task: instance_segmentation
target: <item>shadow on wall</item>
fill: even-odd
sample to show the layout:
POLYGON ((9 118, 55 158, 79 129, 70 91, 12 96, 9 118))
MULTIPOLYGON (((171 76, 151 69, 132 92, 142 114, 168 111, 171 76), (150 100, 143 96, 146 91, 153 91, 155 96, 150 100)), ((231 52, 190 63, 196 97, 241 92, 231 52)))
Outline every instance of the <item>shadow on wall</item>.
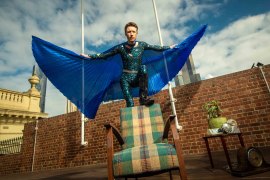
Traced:
MULTIPOLYGON (((190 110, 188 109, 191 103, 191 101, 195 101, 193 97, 197 94, 199 89, 200 89, 201 83, 201 81, 198 82, 189 84, 182 86, 178 86, 174 88, 172 88, 173 95, 175 99, 175 106, 178 119, 178 122, 182 124, 182 115, 183 115, 189 112, 190 110), (177 100, 176 98, 177 96, 177 100)), ((165 90, 160 93, 159 94, 157 98, 158 103, 160 103, 162 109, 164 119, 165 118, 170 117, 168 116, 172 114, 172 107, 168 90, 165 90)))
POLYGON ((66 120, 65 119, 66 125, 66 129, 64 135, 65 148, 63 148, 65 154, 63 158, 65 166, 68 167, 73 166, 75 163, 76 156, 81 152, 81 147, 82 147, 80 143, 81 131, 81 126, 80 121, 81 123, 79 112, 74 112, 69 115, 73 117, 65 116, 66 120))

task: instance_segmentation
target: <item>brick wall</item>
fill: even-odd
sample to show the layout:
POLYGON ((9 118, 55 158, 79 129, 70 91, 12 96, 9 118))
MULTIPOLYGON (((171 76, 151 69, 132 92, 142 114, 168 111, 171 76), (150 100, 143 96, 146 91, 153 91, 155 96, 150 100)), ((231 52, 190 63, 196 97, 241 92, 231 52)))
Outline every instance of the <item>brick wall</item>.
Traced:
MULTIPOLYGON (((223 111, 223 116, 234 119, 237 121, 241 129, 246 146, 250 146, 265 147, 270 146, 270 95, 259 68, 256 68, 230 74, 207 80, 178 87, 173 89, 174 96, 177 100, 176 107, 178 118, 184 128, 180 133, 184 155, 187 157, 194 155, 206 154, 206 150, 204 142, 202 138, 206 133, 207 127, 207 115, 201 108, 205 102, 215 99, 221 102, 221 107, 223 111)), ((45 119, 38 122, 38 130, 35 159, 34 164, 34 171, 77 166, 106 163, 106 150, 105 129, 102 125, 106 122, 111 122, 119 128, 119 109, 125 107, 125 101, 120 101, 101 105, 95 120, 87 122, 85 126, 85 138, 88 143, 86 147, 80 146, 80 114, 76 112, 45 119)), ((33 149, 35 130, 35 123, 30 123, 25 125, 24 136, 24 140, 21 154, 0 156, 0 174, 5 174, 31 171, 33 159, 33 149)), ((160 103, 163 112, 164 118, 168 117, 171 112, 168 91, 166 90, 154 96, 156 103, 160 103)), ((237 137, 231 137, 227 139, 228 148, 231 150, 239 148, 239 143, 237 137)), ((218 140, 212 139, 209 141, 212 151, 220 151, 222 148, 218 140)), ((263 70, 270 85, 270 65, 266 65, 263 70)), ((120 148, 115 141, 116 151, 120 148)), ((137 98, 134 104, 138 105, 137 98)))

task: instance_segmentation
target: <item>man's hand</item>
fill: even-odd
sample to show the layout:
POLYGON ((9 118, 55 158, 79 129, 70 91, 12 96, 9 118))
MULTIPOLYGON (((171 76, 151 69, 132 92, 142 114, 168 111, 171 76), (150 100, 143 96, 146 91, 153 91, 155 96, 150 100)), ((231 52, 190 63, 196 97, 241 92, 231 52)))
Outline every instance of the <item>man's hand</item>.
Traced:
POLYGON ((88 58, 90 58, 89 55, 83 54, 84 53, 80 54, 82 56, 88 58))
POLYGON ((175 47, 177 44, 175 44, 173 45, 170 46, 171 49, 175 47))

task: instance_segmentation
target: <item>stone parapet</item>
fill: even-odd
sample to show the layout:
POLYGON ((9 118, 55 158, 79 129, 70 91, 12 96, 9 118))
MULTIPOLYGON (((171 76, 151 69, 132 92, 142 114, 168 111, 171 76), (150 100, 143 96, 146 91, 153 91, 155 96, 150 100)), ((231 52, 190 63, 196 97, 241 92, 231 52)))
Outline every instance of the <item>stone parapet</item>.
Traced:
POLYGON ((25 111, 38 112, 40 112, 39 101, 40 103, 40 94, 32 94, 29 92, 18 92, 4 89, 0 89, 0 109, 8 109, 25 111))

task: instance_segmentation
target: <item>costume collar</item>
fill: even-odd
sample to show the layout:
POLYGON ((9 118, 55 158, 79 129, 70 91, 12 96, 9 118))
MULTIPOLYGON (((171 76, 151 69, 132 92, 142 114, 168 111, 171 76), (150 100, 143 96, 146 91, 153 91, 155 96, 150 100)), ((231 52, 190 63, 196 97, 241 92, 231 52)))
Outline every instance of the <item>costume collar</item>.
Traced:
POLYGON ((134 44, 129 44, 129 42, 126 42, 125 48, 126 47, 130 49, 137 46, 138 44, 137 40, 136 42, 135 40, 134 44))

